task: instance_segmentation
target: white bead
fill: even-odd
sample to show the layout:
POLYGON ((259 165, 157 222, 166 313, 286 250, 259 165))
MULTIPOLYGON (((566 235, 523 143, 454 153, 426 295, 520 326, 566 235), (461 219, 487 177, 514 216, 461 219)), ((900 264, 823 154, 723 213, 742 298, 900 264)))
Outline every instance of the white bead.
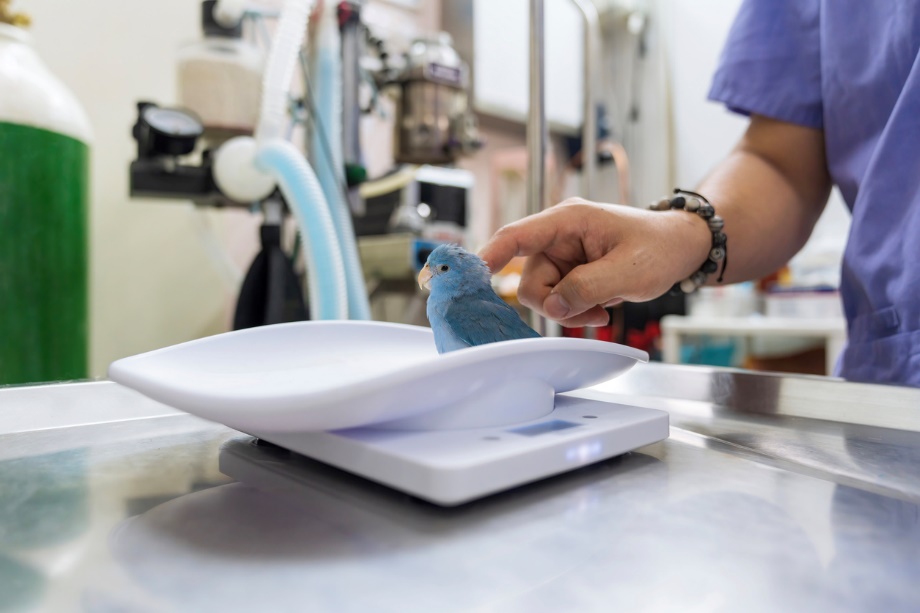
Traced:
POLYGON ((683 292, 688 294, 694 292, 697 288, 696 283, 692 280, 688 278, 684 280, 680 283, 680 287, 683 292))
POLYGON ((684 209, 690 212, 695 212, 699 209, 701 205, 701 201, 694 197, 687 197, 684 209))
POLYGON ((225 28, 234 28, 240 24, 245 12, 247 3, 243 0, 225 0, 221 2, 217 2, 212 10, 212 14, 216 22, 221 26, 225 28))

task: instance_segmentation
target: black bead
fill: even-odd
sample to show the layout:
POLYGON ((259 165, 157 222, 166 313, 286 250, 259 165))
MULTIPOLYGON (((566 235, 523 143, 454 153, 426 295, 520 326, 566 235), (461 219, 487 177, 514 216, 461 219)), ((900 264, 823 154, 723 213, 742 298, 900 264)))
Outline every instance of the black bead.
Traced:
POLYGON ((670 200, 670 204, 671 208, 676 209, 683 209, 686 203, 686 200, 684 196, 676 196, 670 200))
POLYGON ((682 294, 684 294, 683 293, 680 287, 680 283, 675 283, 672 287, 668 292, 668 295, 673 296, 678 296, 682 294))
POLYGON ((718 264, 716 262, 707 259, 703 264, 699 270, 707 274, 711 274, 715 272, 718 268, 718 264))
POLYGON ((726 235, 720 232, 713 234, 713 239, 712 243, 714 247, 722 247, 726 245, 727 239, 726 235))
POLYGON ((698 215, 704 219, 709 219, 714 216, 715 212, 713 207, 709 204, 703 203, 700 208, 697 212, 698 215))

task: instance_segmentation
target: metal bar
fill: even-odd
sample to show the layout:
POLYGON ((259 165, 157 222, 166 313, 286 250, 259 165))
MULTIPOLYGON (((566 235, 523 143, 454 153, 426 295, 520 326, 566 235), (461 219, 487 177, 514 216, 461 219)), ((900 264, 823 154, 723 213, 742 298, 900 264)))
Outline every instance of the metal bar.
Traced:
MULTIPOLYGON (((543 210, 545 199, 545 160, 548 136, 545 116, 544 65, 544 0, 530 0, 530 58, 529 107, 527 129, 528 167, 527 200, 527 214, 532 215, 543 210)), ((539 315, 532 311, 530 321, 537 332, 545 334, 545 323, 539 315)))
POLYGON ((528 165, 527 213, 531 215, 542 211, 545 199, 545 160, 548 136, 546 127, 544 79, 545 74, 544 59, 544 0, 530 0, 530 54, 529 111, 527 127, 527 144, 529 156, 528 165))
POLYGON ((598 79, 598 65, 600 57, 601 28, 597 9, 591 0, 571 0, 581 12, 584 21, 583 96, 584 112, 582 134, 582 197, 591 200, 593 196, 597 169, 597 125, 596 90, 598 79))

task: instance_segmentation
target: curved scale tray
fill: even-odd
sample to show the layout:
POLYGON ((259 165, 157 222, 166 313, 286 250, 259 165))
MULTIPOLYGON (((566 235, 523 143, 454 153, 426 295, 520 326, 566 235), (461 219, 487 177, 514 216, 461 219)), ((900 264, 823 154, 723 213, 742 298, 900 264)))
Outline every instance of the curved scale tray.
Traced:
POLYGON ((409 429, 471 427, 531 420, 551 411, 553 394, 593 385, 622 374, 636 363, 649 360, 645 352, 612 343, 569 338, 535 338, 495 343, 438 355, 430 328, 376 322, 318 321, 274 325, 221 334, 118 360, 109 366, 109 378, 164 404, 244 431, 290 432, 340 429, 374 424, 409 429), (461 414, 460 419, 439 419, 452 412, 461 414), (472 411, 476 417, 461 417, 472 411))

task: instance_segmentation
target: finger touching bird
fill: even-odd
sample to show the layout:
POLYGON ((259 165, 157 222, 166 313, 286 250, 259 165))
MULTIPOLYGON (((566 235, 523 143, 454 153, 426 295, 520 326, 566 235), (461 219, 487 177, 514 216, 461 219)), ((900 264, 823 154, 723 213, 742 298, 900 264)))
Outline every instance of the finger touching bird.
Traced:
POLYGON ((497 295, 491 285, 489 268, 479 257, 456 245, 440 245, 432 251, 418 277, 419 285, 431 291, 427 306, 427 315, 433 331, 438 352, 443 353, 473 346, 502 341, 536 337, 541 336, 526 324, 515 310, 497 295))

